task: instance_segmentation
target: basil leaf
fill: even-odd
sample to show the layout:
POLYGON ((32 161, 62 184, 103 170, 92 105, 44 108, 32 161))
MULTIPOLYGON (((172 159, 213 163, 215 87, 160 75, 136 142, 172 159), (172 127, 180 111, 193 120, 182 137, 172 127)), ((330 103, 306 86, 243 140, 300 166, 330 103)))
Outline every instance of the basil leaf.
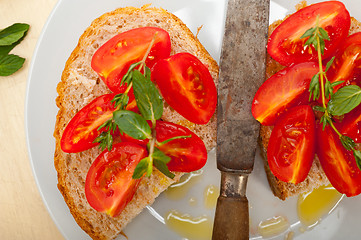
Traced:
POLYGON ((140 62, 135 62, 137 63, 133 63, 129 68, 127 72, 123 77, 121 83, 121 85, 126 84, 124 83, 129 84, 130 84, 131 80, 132 82, 133 75, 133 71, 135 68, 136 67, 142 63, 140 62))
POLYGON ((319 99, 318 98, 320 93, 320 89, 319 76, 320 73, 317 73, 312 77, 309 88, 310 95, 309 96, 309 100, 311 100, 313 94, 313 100, 319 99))
POLYGON ((335 58, 335 56, 333 56, 330 61, 328 61, 326 65, 325 72, 327 72, 333 63, 333 62, 335 58))
POLYGON ((28 30, 29 29, 29 25, 27 24, 20 23, 16 23, 0 31, 0 46, 7 46, 12 44, 16 42, 21 39, 28 30))
POLYGON ((311 80, 310 85, 310 89, 314 88, 316 85, 319 85, 319 77, 320 73, 318 73, 314 75, 311 80))
POLYGON ((155 147, 154 150, 154 152, 152 156, 153 156, 154 160, 157 160, 162 162, 166 164, 171 160, 171 158, 162 152, 162 151, 155 147))
POLYGON ((134 179, 138 179, 142 177, 147 171, 149 163, 149 157, 145 157, 147 158, 142 159, 137 165, 133 173, 132 178, 134 179))
POLYGON ((145 78, 151 81, 151 72, 149 68, 147 66, 145 69, 145 78))
POLYGON ((145 119, 154 121, 160 119, 163 113, 163 100, 153 82, 143 76, 138 70, 134 70, 133 75, 133 87, 135 99, 140 112, 145 119))
POLYGON ((113 144, 113 137, 110 132, 110 131, 106 132, 102 132, 93 142, 94 143, 99 143, 99 148, 103 151, 106 147, 109 152, 110 152, 112 148, 113 144))
POLYGON ((343 83, 345 81, 336 81, 330 84, 332 85, 330 86, 334 87, 338 85, 343 83))
POLYGON ((328 96, 332 97, 333 93, 333 89, 331 85, 330 81, 326 80, 325 83, 325 97, 328 98, 330 97, 328 96))
POLYGON ((313 44, 316 50, 316 48, 315 44, 317 44, 316 37, 316 35, 312 35, 305 43, 305 45, 309 45, 313 44))
POLYGON ((115 108, 119 106, 120 104, 120 109, 125 109, 128 104, 129 100, 129 96, 127 94, 121 93, 119 94, 118 94, 110 101, 115 104, 114 105, 115 108))
POLYGON ((154 148, 153 159, 153 165, 161 172, 168 177, 172 179, 175 177, 175 176, 176 175, 171 172, 169 170, 166 164, 171 160, 171 158, 163 153, 162 151, 157 148, 154 148))
POLYGON ((165 163, 158 160, 154 160, 154 163, 153 163, 156 168, 166 176, 172 179, 175 177, 175 174, 171 172, 170 172, 166 164, 165 163))
POLYGON ((325 46, 325 42, 322 38, 319 40, 321 53, 323 55, 324 54, 325 46))
POLYGON ((340 140, 345 149, 350 150, 352 150, 356 145, 352 138, 348 137, 349 136, 342 135, 340 138, 340 140))
POLYGON ((326 30, 320 27, 318 29, 320 34, 320 38, 323 39, 330 40, 329 36, 326 30))
POLYGON ((6 46, 0 46, 0 55, 6 55, 19 43, 17 42, 10 45, 6 46))
POLYGON ((354 150, 353 152, 354 158, 355 156, 356 163, 359 169, 361 170, 361 152, 358 150, 354 150))
POLYGON ((315 28, 311 28, 307 30, 300 38, 300 39, 311 36, 313 35, 316 29, 315 28))
POLYGON ((339 116, 345 114, 349 112, 359 105, 361 102, 361 89, 359 86, 355 85, 348 85, 338 90, 332 97, 328 104, 327 108, 328 112, 332 115, 339 116))
POLYGON ((0 55, 5 55, 9 54, 10 51, 16 46, 25 38, 26 34, 25 32, 24 36, 14 43, 10 45, 4 46, 0 46, 0 55))
MULTIPOLYGON (((313 45, 315 50, 318 51, 318 43, 316 37, 312 43, 312 45, 313 45)), ((322 49, 321 52, 322 54, 322 49)))
POLYGON ((316 111, 325 112, 325 108, 321 106, 316 105, 311 108, 316 111))
POLYGON ((153 163, 156 168, 161 172, 168 177, 172 179, 175 177, 175 176, 176 175, 169 171, 169 170, 167 166, 164 162, 154 159, 154 163, 153 163))
POLYGON ((16 55, 11 54, 9 55, 0 55, 0 76, 8 76, 12 74, 18 70, 23 66, 25 59, 20 57, 16 55))
POLYGON ((114 111, 113 116, 114 122, 118 125, 119 129, 128 135, 136 139, 142 139, 151 138, 151 129, 148 124, 146 120, 141 116, 131 111, 125 110, 122 110, 118 111, 114 111))
POLYGON ((94 144, 95 142, 99 143, 99 146, 101 150, 104 150, 106 147, 110 153, 111 150, 113 145, 113 137, 110 133, 115 131, 117 126, 116 125, 112 120, 113 119, 110 119, 106 121, 103 124, 99 126, 97 130, 100 131, 104 128, 107 131, 103 131, 93 142, 94 144))
POLYGON ((326 126, 327 125, 331 123, 332 121, 331 117, 328 115, 324 114, 320 119, 320 123, 322 123, 323 129, 324 130, 326 126))

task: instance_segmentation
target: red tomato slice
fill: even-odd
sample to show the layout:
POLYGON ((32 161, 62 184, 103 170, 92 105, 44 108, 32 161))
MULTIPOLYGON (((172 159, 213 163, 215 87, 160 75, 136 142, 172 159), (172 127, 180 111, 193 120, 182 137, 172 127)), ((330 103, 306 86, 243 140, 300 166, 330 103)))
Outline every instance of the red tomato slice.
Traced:
POLYGON ((361 172, 358 168, 355 161, 352 151, 349 151, 344 148, 337 134, 327 125, 323 131, 321 124, 316 124, 317 148, 317 153, 322 167, 326 175, 331 183, 339 192, 347 195, 348 197, 355 196, 361 193, 361 172))
POLYGON ((273 125, 278 116, 292 106, 308 103, 308 91, 310 82, 312 78, 319 71, 318 64, 311 62, 306 63, 300 63, 284 69, 275 74, 264 82, 255 94, 252 105, 252 113, 255 119, 256 119, 263 125, 273 125))
POLYGON ((122 78, 128 70, 131 64, 141 61, 145 55, 148 48, 153 38, 155 37, 155 41, 153 45, 146 61, 146 65, 150 68, 160 59, 169 57, 171 49, 171 44, 169 35, 165 30, 154 27, 144 27, 130 30, 119 34, 109 40, 98 49, 93 56, 91 64, 94 71, 95 70, 112 92, 122 92, 122 89, 120 85, 122 78))
POLYGON ((344 118, 340 124, 339 130, 342 134, 347 136, 351 138, 357 143, 361 143, 361 105, 360 105, 354 109, 350 112, 344 115, 344 118))
POLYGON ((188 53, 178 53, 167 59, 160 60, 154 67, 152 70, 152 78, 157 84, 163 97, 167 103, 181 115, 190 121, 197 124, 206 124, 214 114, 217 103, 217 91, 213 79, 205 65, 194 56, 188 53))
POLYGON ((191 135, 191 138, 180 139, 176 139, 169 142, 163 145, 157 147, 162 151, 168 156, 171 157, 171 161, 167 165, 170 171, 185 172, 190 172, 198 170, 202 168, 205 164, 207 160, 207 151, 205 146, 202 140, 195 134, 191 131, 185 127, 173 123, 167 122, 157 121, 156 129, 157 137, 157 142, 162 142, 170 138, 178 136, 186 136, 191 135))
MULTIPOLYGON (((97 129, 105 122, 112 117, 113 113, 116 109, 111 101, 116 94, 114 93, 112 94, 106 94, 96 98, 80 110, 70 121, 66 127, 62 135, 61 142, 61 147, 64 152, 71 153, 79 152, 84 151, 99 144, 93 142, 100 134, 102 131, 97 129)), ((129 94, 129 104, 127 110, 135 111, 134 106, 135 102, 134 95, 129 94)))
POLYGON ((280 118, 276 123, 271 134, 267 151, 267 156, 269 165, 272 172, 279 180, 296 184, 304 181, 308 174, 313 162, 315 150, 315 116, 310 106, 306 105, 302 105, 293 108, 283 115, 280 118))
POLYGON ((355 81, 361 77, 361 33, 356 33, 349 36, 341 45, 333 63, 327 73, 328 78, 330 82, 341 81, 345 82, 334 87, 334 93, 340 88, 347 85, 351 84, 355 81))
MULTIPOLYGON (((161 146, 155 145, 168 156, 171 157, 171 161, 167 165, 170 171, 185 172, 189 172, 198 170, 202 168, 205 164, 207 160, 207 151, 205 146, 202 140, 195 134, 187 128, 173 123, 162 121, 157 121, 155 130, 156 132, 156 137, 158 142, 162 142, 176 136, 187 136, 191 135, 191 138, 180 139, 176 139, 169 142, 161 146)), ((137 140, 125 134, 121 136, 122 141, 127 142, 131 142, 146 146, 149 140, 137 140)), ((147 124, 151 125, 150 120, 147 124)))
POLYGON ((330 41, 325 40, 325 50, 322 57, 325 59, 331 56, 341 42, 347 37, 350 26, 350 16, 343 3, 336 1, 326 1, 328 2, 317 3, 304 8, 291 15, 275 29, 269 38, 267 49, 272 58, 273 58, 281 64, 285 66, 289 66, 295 63, 317 60, 317 51, 312 47, 303 47, 308 38, 299 39, 307 30, 316 26, 316 17, 319 16, 319 26, 326 30, 330 38, 330 41))
POLYGON ((89 204, 96 210, 100 212, 104 212, 113 217, 118 216, 132 199, 140 182, 141 179, 131 179, 135 168, 140 161, 147 156, 147 150, 142 146, 132 143, 119 143, 114 145, 111 152, 107 150, 103 151, 96 159, 91 166, 86 177, 85 188, 85 193, 89 204))

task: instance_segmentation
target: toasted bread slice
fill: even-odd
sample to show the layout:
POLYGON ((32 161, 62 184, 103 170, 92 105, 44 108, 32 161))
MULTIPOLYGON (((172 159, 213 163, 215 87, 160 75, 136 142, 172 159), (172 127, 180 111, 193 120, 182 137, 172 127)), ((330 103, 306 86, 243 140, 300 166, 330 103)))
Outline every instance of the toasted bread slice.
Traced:
MULTIPOLYGON (((176 173, 176 177, 172 180, 155 170, 150 178, 143 178, 133 199, 119 216, 115 218, 110 217, 104 213, 97 212, 89 205, 85 197, 84 186, 87 173, 90 166, 100 152, 97 147, 80 153, 64 153, 60 147, 60 140, 65 127, 72 117, 85 105, 95 98, 110 91, 96 73, 91 69, 91 60, 94 53, 99 47, 109 39, 119 33, 135 28, 147 26, 155 26, 166 30, 170 35, 172 47, 172 54, 180 52, 188 52, 196 56, 208 67, 215 82, 217 84, 218 72, 218 66, 198 40, 182 21, 172 14, 162 9, 145 7, 139 8, 130 7, 117 9, 98 18, 87 28, 80 38, 78 44, 67 61, 57 88, 58 96, 55 102, 59 108, 54 134, 56 141, 56 148, 54 157, 55 165, 58 175, 58 187, 73 216, 81 228, 94 239, 114 239, 130 221, 141 212, 144 207, 153 203, 154 199, 171 184, 178 180, 182 173, 176 173)), ((212 149, 215 145, 216 133, 216 120, 214 116, 208 124, 200 126, 189 122, 178 114, 170 106, 165 106, 163 120, 169 121, 180 124, 189 128, 203 139, 208 150, 212 149)))
MULTIPOLYGON (((261 152, 263 157, 265 170, 268 178, 269 184, 275 196, 279 197, 280 199, 284 200, 288 197, 296 195, 304 192, 311 191, 312 189, 320 187, 320 186, 329 184, 329 182, 316 155, 309 174, 305 180, 299 184, 295 184, 283 182, 274 176, 270 170, 267 160, 267 149, 269 140, 273 127, 267 126, 261 126, 260 133, 260 144, 261 152)), ((267 64, 266 77, 268 78, 277 72, 284 68, 284 67, 277 62, 268 55, 267 58, 267 64)), ((351 25, 349 35, 361 31, 361 23, 355 19, 351 17, 351 25)), ((269 30, 270 35, 276 27, 281 24, 283 20, 279 20, 270 25, 269 30)), ((302 1, 296 7, 296 11, 307 6, 306 1, 302 1)))

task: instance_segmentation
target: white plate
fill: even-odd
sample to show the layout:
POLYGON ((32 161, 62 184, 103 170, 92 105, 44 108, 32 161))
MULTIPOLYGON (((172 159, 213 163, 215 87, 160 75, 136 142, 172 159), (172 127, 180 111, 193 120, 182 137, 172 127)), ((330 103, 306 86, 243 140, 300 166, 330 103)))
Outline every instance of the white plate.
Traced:
MULTIPOLYGON (((161 7, 172 12, 183 20, 194 33, 199 26, 203 25, 202 30, 198 36, 200 40, 215 59, 219 60, 226 0, 155 0, 151 1, 113 0, 100 1, 96 0, 60 0, 50 16, 40 38, 34 55, 28 80, 25 118, 29 154, 35 178, 44 202, 56 224, 66 239, 90 239, 87 235, 80 229, 71 215, 57 188, 57 178, 53 163, 54 145, 53 132, 57 110, 55 103, 56 94, 56 87, 67 59, 75 47, 80 36, 92 20, 104 13, 113 10, 118 7, 131 6, 141 6, 152 1, 153 6, 161 7)), ((177 209, 184 213, 190 213, 194 216, 205 214, 213 219, 213 210, 205 210, 202 205, 203 191, 210 182, 219 186, 219 174, 215 167, 214 152, 210 157, 199 185, 192 188, 184 199, 177 201, 171 201, 162 194, 151 208, 145 210, 130 224, 126 227, 125 232, 129 239, 185 239, 171 230, 153 216, 149 210, 154 209, 158 212, 160 219, 168 210, 177 209), (199 200, 196 207, 189 205, 187 201, 191 196, 199 200)), ((361 232, 358 219, 361 214, 360 196, 348 199, 344 199, 334 212, 326 218, 311 231, 299 235, 294 239, 358 239, 361 232)), ((264 174, 259 156, 257 156, 254 171, 249 181, 248 194, 251 206, 251 219, 256 216, 271 217, 277 215, 285 215, 295 228, 298 226, 297 221, 295 198, 283 202, 275 198, 270 191, 264 174)), ((285 14, 293 11, 297 0, 273 0, 271 4, 271 12, 270 21, 283 18, 285 14)), ((344 2, 352 15, 361 20, 361 0, 349 0, 344 2)), ((280 235, 277 239, 284 239, 280 235)))

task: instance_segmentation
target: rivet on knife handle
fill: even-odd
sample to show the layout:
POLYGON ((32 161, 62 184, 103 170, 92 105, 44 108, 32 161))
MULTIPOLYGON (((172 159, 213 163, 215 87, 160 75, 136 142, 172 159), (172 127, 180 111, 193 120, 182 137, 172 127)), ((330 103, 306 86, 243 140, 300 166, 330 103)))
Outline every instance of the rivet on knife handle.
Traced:
POLYGON ((251 113, 252 100, 257 90, 265 80, 266 48, 268 33, 269 0, 228 0, 227 13, 221 54, 218 91, 217 126, 217 167, 221 172, 222 176, 221 183, 221 194, 217 203, 212 240, 240 240, 249 238, 249 225, 248 202, 246 195, 246 186, 248 175, 252 172, 260 125, 253 117, 251 113))

